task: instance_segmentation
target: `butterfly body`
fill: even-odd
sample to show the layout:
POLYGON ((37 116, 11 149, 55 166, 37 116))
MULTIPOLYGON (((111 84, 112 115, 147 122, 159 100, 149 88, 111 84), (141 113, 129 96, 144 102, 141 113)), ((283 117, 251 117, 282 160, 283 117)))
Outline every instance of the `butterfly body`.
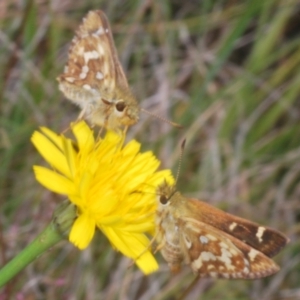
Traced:
POLYGON ((255 279, 271 275, 280 269, 270 257, 276 254, 289 240, 278 231, 226 213, 199 200, 185 197, 176 191, 174 187, 164 183, 158 190, 158 204, 156 222, 156 240, 163 256, 170 266, 171 271, 176 272, 180 270, 182 263, 189 264, 194 273, 201 277, 255 279))
POLYGON ((87 118, 94 125, 96 125, 117 131, 121 128, 133 125, 138 121, 140 109, 135 98, 130 89, 124 72, 118 58, 108 20, 103 12, 99 10, 97 11, 90 11, 84 19, 76 33, 69 51, 69 58, 63 74, 58 77, 59 88, 69 100, 78 105, 82 109, 81 116, 87 118))

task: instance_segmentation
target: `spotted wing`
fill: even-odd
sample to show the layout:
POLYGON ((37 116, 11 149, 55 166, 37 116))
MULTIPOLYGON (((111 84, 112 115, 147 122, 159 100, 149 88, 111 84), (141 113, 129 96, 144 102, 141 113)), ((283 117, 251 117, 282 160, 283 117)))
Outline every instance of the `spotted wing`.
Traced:
POLYGON ((120 88, 128 88, 128 84, 117 54, 108 20, 102 11, 98 10, 96 11, 90 11, 84 19, 72 41, 69 53, 69 59, 64 72, 58 78, 60 90, 62 90, 66 97, 83 107, 87 101, 93 104, 101 98, 105 98, 110 102, 109 98, 117 86, 120 88))
POLYGON ((225 212, 197 199, 189 199, 188 203, 189 209, 197 220, 201 220, 203 223, 208 224, 238 239, 243 241, 250 246, 265 254, 266 256, 271 257, 275 255, 288 243, 289 239, 279 231, 270 228, 233 215, 225 212))
POLYGON ((115 85, 119 87, 120 88, 128 88, 128 82, 126 76, 124 72, 121 64, 118 57, 117 51, 115 46, 111 28, 110 27, 109 22, 105 14, 100 10, 94 12, 98 14, 99 19, 101 19, 101 21, 105 30, 106 36, 103 38, 107 38, 107 42, 110 46, 110 53, 112 57, 112 68, 111 70, 114 75, 115 85))
POLYGON ((191 218, 180 218, 179 225, 180 246, 186 263, 190 265, 194 272, 201 277, 224 278, 254 279, 268 276, 278 271, 279 267, 269 258, 262 253, 256 250, 243 242, 212 226, 191 218))

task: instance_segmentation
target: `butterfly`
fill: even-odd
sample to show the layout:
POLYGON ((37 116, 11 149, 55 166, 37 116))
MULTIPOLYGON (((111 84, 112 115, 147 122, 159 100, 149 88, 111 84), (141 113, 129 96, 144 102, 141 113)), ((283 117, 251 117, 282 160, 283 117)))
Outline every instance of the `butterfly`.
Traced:
POLYGON ((175 186, 165 182, 157 188, 158 206, 156 216, 156 234, 157 250, 161 250, 162 255, 173 272, 179 272, 182 263, 188 264, 199 277, 246 279, 255 279, 268 276, 277 272, 279 268, 271 258, 285 246, 289 240, 285 235, 275 230, 227 213, 199 200, 185 197, 176 190, 175 186))
POLYGON ((140 109, 137 102, 130 89, 125 75, 117 54, 109 22, 103 11, 98 10, 88 12, 88 13, 77 30, 70 47, 68 61, 62 74, 58 76, 59 88, 68 99, 79 106, 82 110, 78 119, 85 118, 93 125, 97 125, 117 132, 138 122, 140 109))

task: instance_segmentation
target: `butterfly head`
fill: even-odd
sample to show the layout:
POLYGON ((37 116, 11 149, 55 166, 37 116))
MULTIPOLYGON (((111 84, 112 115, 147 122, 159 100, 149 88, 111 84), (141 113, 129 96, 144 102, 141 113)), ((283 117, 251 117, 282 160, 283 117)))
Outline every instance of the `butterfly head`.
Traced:
POLYGON ((115 115, 119 118, 121 124, 125 126, 128 126, 133 125, 138 122, 139 118, 139 111, 140 111, 139 107, 136 102, 135 98, 130 94, 123 96, 123 99, 117 100, 114 106, 115 115))
POLYGON ((118 131, 120 128, 133 125, 138 122, 139 118, 139 107, 135 99, 131 93, 122 91, 119 94, 117 90, 112 94, 107 94, 107 96, 101 97, 101 101, 104 105, 103 111, 100 105, 98 109, 94 110, 92 114, 92 122, 101 126, 102 125, 108 129, 118 131), (103 115, 104 117, 103 121, 100 120, 103 115))
POLYGON ((175 186, 170 184, 166 181, 165 181, 160 185, 158 186, 156 194, 157 194, 157 198, 159 210, 162 210, 169 206, 175 200, 174 195, 178 193, 175 186))

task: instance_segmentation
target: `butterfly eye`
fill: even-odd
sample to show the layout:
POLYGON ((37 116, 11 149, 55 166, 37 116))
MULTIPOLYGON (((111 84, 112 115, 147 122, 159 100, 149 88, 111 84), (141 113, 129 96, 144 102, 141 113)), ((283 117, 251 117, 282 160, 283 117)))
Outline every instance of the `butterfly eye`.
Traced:
POLYGON ((116 105, 116 107, 117 111, 122 112, 123 112, 126 106, 124 102, 123 101, 119 101, 116 105))
POLYGON ((162 205, 166 205, 169 201, 169 198, 164 195, 161 195, 159 198, 159 200, 162 205))

